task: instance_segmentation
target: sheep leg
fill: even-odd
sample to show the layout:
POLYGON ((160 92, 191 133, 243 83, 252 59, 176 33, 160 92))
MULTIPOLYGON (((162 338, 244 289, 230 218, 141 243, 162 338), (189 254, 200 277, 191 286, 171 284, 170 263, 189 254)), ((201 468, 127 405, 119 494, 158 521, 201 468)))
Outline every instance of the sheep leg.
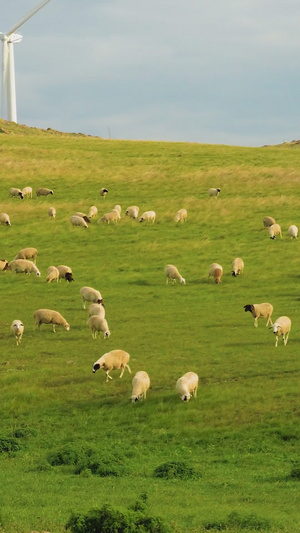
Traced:
POLYGON ((276 334, 275 347, 277 347, 278 343, 278 337, 276 334))
POLYGON ((283 336, 284 344, 285 346, 287 344, 289 335, 289 332, 283 336))
POLYGON ((126 367, 131 375, 131 370, 128 364, 127 365, 126 363, 125 367, 125 369, 126 367))
POLYGON ((56 332, 55 325, 55 324, 52 325, 53 329, 54 334, 56 332))
POLYGON ((257 320, 258 322, 258 317, 255 317, 254 324, 255 327, 258 327, 258 323, 257 320))
POLYGON ((268 315, 268 321, 267 321, 266 325, 267 327, 269 323, 270 323, 272 327, 272 322, 271 317, 272 316, 268 315))
POLYGON ((87 301, 83 300, 83 309, 86 309, 86 302, 87 301))
POLYGON ((109 379, 113 379, 109 374, 109 369, 106 373, 106 381, 107 383, 109 379))

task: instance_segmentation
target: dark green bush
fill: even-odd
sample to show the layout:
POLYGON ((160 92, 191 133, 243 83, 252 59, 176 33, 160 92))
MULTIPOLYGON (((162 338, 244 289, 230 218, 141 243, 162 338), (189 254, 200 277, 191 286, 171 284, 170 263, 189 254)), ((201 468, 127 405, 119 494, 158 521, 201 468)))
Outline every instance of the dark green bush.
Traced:
POLYGON ((5 437, 0 437, 0 453, 7 452, 14 452, 18 451, 23 447, 22 445, 16 438, 12 437, 7 437, 3 436, 5 437))
POLYGON ((16 428, 13 432, 13 437, 18 438, 25 438, 31 436, 35 436, 37 433, 38 432, 34 429, 24 426, 25 427, 16 428))
POLYGON ((66 446, 60 450, 50 453, 47 457, 48 462, 53 466, 68 465, 76 465, 82 457, 82 452, 70 446, 66 446))
POLYGON ((170 462, 164 463, 160 465, 155 469, 153 473, 154 477, 157 477, 167 479, 173 479, 177 478, 182 479, 194 479, 199 477, 199 473, 197 473, 193 467, 182 461, 177 461, 179 462, 173 461, 175 462, 170 462))

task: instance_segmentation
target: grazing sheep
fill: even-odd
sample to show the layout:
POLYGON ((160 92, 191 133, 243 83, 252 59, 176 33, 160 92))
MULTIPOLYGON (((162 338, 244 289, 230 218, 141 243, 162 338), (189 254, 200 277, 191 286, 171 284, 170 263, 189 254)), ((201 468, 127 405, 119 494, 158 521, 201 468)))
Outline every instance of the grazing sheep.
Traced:
POLYGON ((176 389, 180 396, 181 400, 188 402, 192 396, 197 397, 198 379, 198 375, 193 372, 188 372, 178 379, 176 385, 176 389))
POLYGON ((34 263, 31 261, 23 259, 17 259, 8 263, 6 270, 8 270, 17 273, 22 273, 29 274, 34 273, 38 276, 40 276, 40 272, 34 263))
POLYGON ((87 228, 88 226, 87 222, 82 217, 77 215, 74 215, 70 217, 70 221, 73 227, 74 226, 78 226, 82 227, 87 228))
POLYGON ((60 281, 63 279, 67 280, 69 282, 75 281, 74 280, 71 268, 65 265, 58 265, 57 268, 59 272, 59 279, 60 281))
POLYGON ((99 291, 94 289, 94 288, 86 286, 85 286, 80 289, 80 293, 82 298, 83 303, 83 307, 85 310, 86 306, 86 302, 89 302, 101 304, 103 303, 103 300, 101 295, 99 291))
POLYGON ((215 281, 217 284, 221 283, 221 278, 223 274, 223 270, 222 266, 216 263, 213 263, 210 265, 208 279, 210 276, 214 277, 215 281))
POLYGON ((105 309, 103 305, 104 304, 100 304, 94 303, 90 305, 88 310, 89 314, 89 317, 96 315, 100 317, 101 318, 105 318, 105 309))
POLYGON ((88 319, 87 324, 90 328, 92 332, 92 336, 95 340, 97 338, 97 334, 100 339, 100 332, 103 332, 104 339, 107 339, 110 335, 110 331, 108 325, 108 324, 105 318, 102 318, 98 315, 93 315, 88 319))
POLYGON ((150 221, 153 223, 155 222, 156 215, 155 211, 145 211, 140 218, 139 222, 150 221))
POLYGON ((56 217, 56 209, 54 207, 50 207, 48 210, 48 213, 49 217, 54 218, 56 217))
POLYGON ((0 213, 0 224, 6 225, 7 226, 11 226, 10 219, 9 220, 9 215, 5 213, 0 213))
POLYGON ((176 279, 177 280, 181 283, 184 284, 186 283, 184 278, 181 275, 178 270, 176 266, 172 265, 166 265, 165 270, 165 274, 167 278, 166 283, 168 284, 170 278, 172 281, 172 283, 176 283, 176 279))
POLYGON ((33 192, 32 187, 28 186, 22 189, 23 198, 27 197, 32 198, 32 194, 33 192))
POLYGON ((105 188, 101 188, 100 191, 100 195, 104 198, 105 198, 108 192, 109 191, 105 188))
POLYGON ((278 344, 278 340, 279 336, 282 336, 283 338, 284 345, 286 345, 288 340, 289 335, 291 328, 291 321, 289 317, 285 316, 281 316, 276 320, 274 324, 271 325, 269 329, 273 329, 273 333, 276 335, 275 346, 276 348, 278 344))
POLYGON ((211 197, 215 197, 216 199, 219 194, 221 190, 220 188, 210 188, 209 191, 209 196, 211 197))
POLYGON ((244 271, 244 263, 242 259, 240 258, 235 258, 232 263, 232 276, 236 277, 237 276, 244 271))
POLYGON ((271 226, 276 223, 274 218, 269 216, 265 216, 263 219, 263 224, 265 228, 267 228, 271 226))
POLYGON ((289 234, 291 238, 297 238, 298 236, 298 227, 294 225, 290 225, 292 226, 289 226, 288 230, 288 234, 289 234))
POLYGON ((4 259, 0 259, 0 271, 4 271, 7 270, 8 262, 4 259))
POLYGON ((37 249, 35 248, 30 247, 20 250, 18 253, 15 257, 14 259, 16 260, 19 259, 32 259, 33 262, 36 263, 37 253, 37 249))
POLYGON ((91 223, 90 222, 89 218, 88 217, 85 213, 79 212, 75 212, 73 216, 78 216, 84 219, 87 224, 91 223))
POLYGON ((254 326, 258 328, 258 319, 261 318, 267 318, 267 320, 266 327, 270 323, 272 326, 272 322, 271 318, 273 311, 273 305, 269 303, 263 303, 259 304, 248 304, 244 306, 244 308, 245 312, 249 311, 252 315, 254 318, 254 326))
POLYGON ((106 382, 113 378, 108 374, 112 370, 121 369, 120 379, 122 377, 126 367, 130 374, 131 372, 130 368, 128 364, 130 357, 128 353, 122 350, 116 349, 118 350, 113 350, 105 354, 96 361, 93 366, 93 374, 99 369, 103 368, 102 369, 106 371, 106 382))
POLYGON ((128 207, 125 213, 125 216, 127 216, 131 218, 136 219, 138 218, 139 211, 139 207, 137 206, 131 206, 129 207, 128 207))
POLYGON ((21 199, 25 198, 24 197, 21 190, 17 188, 10 188, 9 191, 9 196, 12 197, 17 197, 21 199))
POLYGON ((34 313, 35 325, 36 327, 40 328, 41 323, 42 324, 52 324, 53 332, 55 332, 55 326, 58 325, 62 326, 68 331, 70 330, 70 326, 60 313, 56 311, 49 309, 39 309, 34 313))
POLYGON ((281 240, 282 239, 282 235, 281 228, 279 224, 271 224, 273 225, 269 226, 268 231, 270 238, 270 239, 274 240, 277 235, 280 235, 281 240))
POLYGON ((116 210, 112 210, 112 211, 103 215, 100 220, 101 222, 109 224, 111 222, 117 222, 120 218, 119 212, 116 210))
POLYGON ((144 371, 138 371, 133 378, 132 383, 132 393, 131 398, 132 402, 136 402, 141 400, 146 399, 146 393, 150 386, 150 379, 148 374, 144 371))
POLYGON ((53 266, 49 266, 47 270, 47 274, 46 281, 48 283, 50 283, 55 280, 58 282, 59 280, 59 271, 57 267, 53 266))
POLYGON ((22 322, 19 320, 14 320, 12 323, 10 328, 16 339, 17 346, 18 345, 22 344, 21 343, 24 330, 24 326, 22 322))
POLYGON ((88 218, 90 219, 92 218, 96 218, 98 213, 98 210, 96 206, 91 206, 89 210, 88 218))
POLYGON ((187 216, 187 210, 183 208, 183 209, 178 210, 174 218, 174 220, 176 223, 179 222, 184 222, 186 220, 187 216))
POLYGON ((38 197, 43 196, 53 195, 54 194, 53 190, 46 188, 39 188, 36 190, 36 194, 38 197))
POLYGON ((121 206, 120 205, 116 205, 113 207, 113 211, 114 210, 118 211, 120 216, 121 216, 121 206))

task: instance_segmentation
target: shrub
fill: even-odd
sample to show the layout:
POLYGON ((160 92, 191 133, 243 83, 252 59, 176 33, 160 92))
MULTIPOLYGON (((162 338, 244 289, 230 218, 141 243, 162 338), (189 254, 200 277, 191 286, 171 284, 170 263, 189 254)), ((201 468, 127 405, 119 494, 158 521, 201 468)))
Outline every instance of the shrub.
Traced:
POLYGON ((160 465, 155 469, 153 473, 154 477, 169 479, 173 479, 177 478, 182 479, 194 479, 200 476, 199 475, 192 466, 188 465, 187 463, 182 461, 177 461, 179 462, 173 461, 175 462, 170 462, 164 463, 160 465))
POLYGON ((18 442, 16 438, 12 437, 0 437, 0 453, 7 452, 14 452, 18 451, 22 448, 22 444, 18 442))
POLYGON ((16 428, 13 432, 13 436, 16 438, 25 438, 31 436, 35 436, 37 433, 37 431, 28 427, 24 426, 25 427, 16 428))
POLYGON ((69 446, 65 446, 64 448, 55 452, 50 453, 47 458, 48 462, 53 466, 68 465, 76 465, 81 458, 81 452, 78 452, 78 450, 69 446))

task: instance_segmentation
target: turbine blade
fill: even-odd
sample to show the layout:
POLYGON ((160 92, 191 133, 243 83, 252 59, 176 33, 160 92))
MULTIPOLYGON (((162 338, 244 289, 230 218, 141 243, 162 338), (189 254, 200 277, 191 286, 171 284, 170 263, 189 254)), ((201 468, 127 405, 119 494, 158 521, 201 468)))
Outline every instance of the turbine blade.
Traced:
POLYGON ((51 1, 52 0, 44 0, 43 2, 34 8, 30 11, 16 24, 4 35, 9 36, 22 26, 26 21, 30 18, 38 11, 51 1))

